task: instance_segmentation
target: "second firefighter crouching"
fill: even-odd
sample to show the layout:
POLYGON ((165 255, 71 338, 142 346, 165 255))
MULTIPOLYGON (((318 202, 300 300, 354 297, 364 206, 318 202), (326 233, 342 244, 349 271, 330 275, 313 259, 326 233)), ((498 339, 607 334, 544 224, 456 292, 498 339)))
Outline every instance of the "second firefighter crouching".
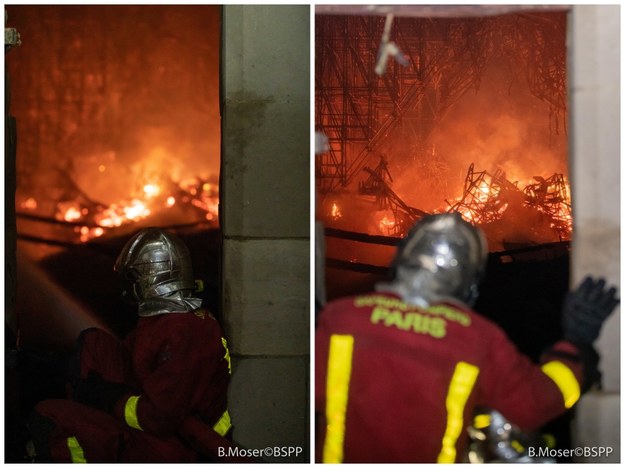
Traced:
POLYGON ((137 303, 139 316, 136 328, 122 341, 100 329, 92 328, 83 331, 77 341, 68 384, 68 399, 46 400, 37 404, 31 416, 30 427, 38 461, 76 462, 195 462, 199 460, 218 461, 220 450, 231 446, 230 436, 232 425, 227 406, 227 394, 231 370, 229 350, 219 323, 193 294, 195 287, 189 250, 179 238, 163 230, 150 228, 141 231, 128 241, 117 260, 115 268, 123 282, 125 298, 137 303))

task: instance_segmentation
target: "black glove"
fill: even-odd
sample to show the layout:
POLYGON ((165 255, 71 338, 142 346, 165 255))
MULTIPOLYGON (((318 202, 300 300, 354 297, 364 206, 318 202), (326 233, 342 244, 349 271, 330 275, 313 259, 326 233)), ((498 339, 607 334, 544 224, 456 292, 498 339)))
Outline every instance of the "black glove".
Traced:
POLYGON ((616 289, 612 287, 605 291, 605 280, 599 279, 595 281, 590 277, 586 277, 580 286, 575 291, 567 293, 563 306, 563 330, 565 339, 579 345, 592 345, 598 337, 602 325, 620 301, 616 296, 616 289))
POLYGON ((130 388, 123 384, 105 381, 98 373, 91 371, 86 379, 78 379, 75 383, 73 391, 73 398, 74 400, 92 407, 111 413, 116 402, 125 394, 131 392, 130 388))

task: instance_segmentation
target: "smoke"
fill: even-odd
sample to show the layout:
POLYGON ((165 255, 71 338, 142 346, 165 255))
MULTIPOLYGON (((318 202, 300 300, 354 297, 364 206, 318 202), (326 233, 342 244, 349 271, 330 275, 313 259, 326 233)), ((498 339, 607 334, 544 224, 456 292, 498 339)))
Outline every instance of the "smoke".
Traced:
MULTIPOLYGON (((391 177, 386 181, 398 197, 408 206, 426 212, 445 211, 463 192, 469 167, 473 164, 475 172, 504 173, 506 179, 522 190, 534 176, 549 177, 556 173, 568 175, 567 158, 566 110, 552 105, 564 98, 562 61, 565 56, 565 15, 551 15, 512 15, 472 24, 476 28, 455 28, 468 35, 446 37, 449 54, 423 55, 440 59, 431 71, 441 70, 440 80, 424 82, 420 100, 414 108, 406 109, 377 150, 377 156, 384 157, 391 177), (466 77, 464 93, 448 92, 453 83, 462 83, 466 77)), ((379 235, 394 235, 384 231, 394 217, 392 212, 369 199, 368 207, 358 189, 369 175, 362 170, 341 195, 335 193, 324 198, 322 218, 333 227, 379 235), (331 216, 332 203, 341 207, 341 217, 331 216)), ((523 198, 520 191, 514 205, 490 230, 495 243, 527 244, 559 240, 544 214, 532 212, 523 206, 523 198)), ((374 153, 365 165, 374 171, 379 161, 374 153)), ((360 143, 354 141, 351 154, 359 154, 360 143)), ((416 30, 419 22, 426 23, 428 19, 413 19, 416 30)), ((408 79, 401 83, 407 87, 413 82, 408 79)), ((377 113, 388 111, 382 107, 377 113)))
MULTIPOLYGON (((389 156, 389 168, 394 178, 393 188, 409 205, 428 211, 447 207, 444 202, 462 195, 464 180, 469 167, 473 162, 476 171, 504 171, 508 180, 524 185, 534 176, 548 177, 555 173, 568 174, 567 160, 568 144, 563 122, 558 121, 559 129, 554 124, 555 115, 549 103, 536 97, 529 89, 526 69, 514 66, 514 62, 501 53, 491 58, 481 75, 477 89, 468 91, 449 108, 432 131, 427 142, 418 146, 414 145, 408 137, 398 138, 388 146, 394 158, 389 156)), ((404 127, 401 133, 410 135, 404 127)), ((564 48, 565 44, 563 39, 560 46, 564 48)))
POLYGON ((508 68, 495 65, 486 70, 479 90, 475 93, 469 93, 457 104, 443 120, 433 136, 433 142, 445 156, 451 166, 468 167, 472 162, 478 168, 492 172, 498 168, 504 170, 511 181, 530 179, 534 175, 548 176, 556 172, 566 172, 566 155, 567 147, 566 136, 563 132, 556 136, 550 129, 550 109, 548 104, 531 95, 524 80, 513 80, 512 69, 506 74, 500 73, 508 68))

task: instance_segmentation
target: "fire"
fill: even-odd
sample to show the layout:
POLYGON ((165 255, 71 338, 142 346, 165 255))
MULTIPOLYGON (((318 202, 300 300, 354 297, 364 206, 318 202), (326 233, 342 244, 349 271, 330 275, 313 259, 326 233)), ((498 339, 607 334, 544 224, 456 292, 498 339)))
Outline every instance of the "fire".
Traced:
POLYGON ((396 237, 402 235, 402 231, 405 227, 405 221, 399 212, 389 209, 381 210, 375 213, 372 218, 372 223, 371 227, 373 228, 372 234, 377 234, 379 233, 383 235, 396 237))
POLYGON ((113 227, 117 227, 129 221, 137 221, 146 217, 149 216, 150 212, 143 201, 136 199, 130 201, 127 205, 123 205, 113 204, 99 214, 94 217, 95 221, 99 226, 108 228, 113 227))
POLYGON ((24 201, 20 204, 20 207, 25 209, 28 210, 35 210, 38 206, 37 202, 33 197, 29 197, 24 201))
POLYGON ((457 211, 468 221, 475 224, 486 224, 501 219, 512 202, 516 203, 541 212, 549 216, 552 220, 551 227, 563 239, 569 238, 572 231, 572 219, 570 189, 570 184, 565 176, 557 173, 546 179, 540 176, 536 176, 532 179, 524 183, 517 181, 512 184, 501 170, 492 175, 485 171, 479 172, 474 171, 472 164, 468 171, 463 195, 455 200, 447 211, 457 211))
MULTIPOLYGON (((74 229, 80 241, 84 243, 90 240, 104 235, 107 230, 144 219, 161 210, 165 210, 180 204, 187 204, 206 212, 204 218, 210 222, 218 221, 219 201, 218 185, 196 179, 181 181, 178 185, 173 184, 169 185, 153 182, 143 183, 138 193, 142 195, 128 200, 123 200, 106 206, 90 204, 76 200, 56 202, 56 212, 54 216, 57 221, 67 222, 77 225, 74 229), (164 186, 170 186, 173 191, 169 194, 165 193, 164 186)), ((35 211, 39 205, 38 201, 32 196, 17 204, 23 210, 35 211)))
POLYGON ((151 198, 158 196, 161 190, 159 186, 155 184, 146 184, 143 188, 144 194, 145 192, 146 197, 151 198))
POLYGON ((81 210, 79 210, 73 207, 70 207, 65 213, 64 217, 65 221, 71 222, 79 219, 82 217, 81 210))
MULTIPOLYGON (((58 204, 58 209, 56 219, 60 221, 75 222, 83 218, 83 213, 82 208, 77 202, 73 201, 67 202, 62 202, 58 204)), ((37 205, 36 200, 33 205, 36 207, 37 205)))
POLYGON ((394 227, 396 223, 394 219, 389 219, 389 217, 385 215, 379 223, 380 229, 384 231, 387 230, 391 229, 394 227))
POLYGON ((342 214, 336 202, 335 201, 332 205, 331 210, 331 218, 334 220, 336 220, 342 217, 342 214))
POLYGON ((559 233, 561 237, 568 237, 572 231, 572 214, 570 184, 567 178, 561 174, 555 174, 546 179, 539 176, 535 176, 532 181, 527 184, 523 191, 526 197, 526 204, 550 216, 553 221, 551 225, 554 230, 559 233))
POLYGON ((209 221, 213 221, 218 219, 219 208, 218 197, 219 190, 218 185, 207 182, 198 183, 198 180, 186 180, 179 185, 189 194, 183 197, 185 202, 188 202, 200 209, 206 212, 205 218, 209 221))
POLYGON ((84 243, 94 238, 99 237, 104 234, 105 230, 100 227, 95 228, 91 228, 84 226, 78 229, 80 236, 80 241, 84 243))

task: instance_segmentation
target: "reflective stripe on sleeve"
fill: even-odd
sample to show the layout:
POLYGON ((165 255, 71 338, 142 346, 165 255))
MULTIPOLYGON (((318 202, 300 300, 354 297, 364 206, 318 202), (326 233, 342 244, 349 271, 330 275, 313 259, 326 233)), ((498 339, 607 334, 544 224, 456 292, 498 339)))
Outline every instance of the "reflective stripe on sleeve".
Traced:
POLYGON ((332 335, 330 339, 326 388, 326 433, 323 450, 323 463, 342 463, 344 454, 345 422, 351 372, 354 337, 350 335, 332 335))
POLYGON ((127 401, 125 405, 124 414, 125 420, 128 425, 133 428, 143 431, 139 423, 137 412, 138 403, 140 396, 132 395, 127 401))
POLYGON ((222 415, 213 428, 216 432, 222 436, 226 435, 232 426, 230 415, 227 409, 222 415))
POLYGON ((549 377, 551 378, 558 387, 563 396, 565 408, 570 408, 579 400, 581 393, 579 382, 570 368, 560 361, 551 361, 541 366, 542 371, 549 377))
POLYGON ((87 463, 86 459, 84 455, 84 452, 78 441, 75 437, 67 437, 67 447, 68 447, 72 463, 87 463))
POLYGON ((447 419, 447 426, 443 438, 441 451, 438 456, 437 463, 455 463, 457 451, 456 446, 457 440, 463 430, 463 419, 464 411, 468 398, 471 393, 479 373, 479 368, 465 362, 457 362, 450 384, 446 399, 447 419))
POLYGON ((232 372, 231 359, 227 343, 227 341, 223 336, 221 339, 223 347, 224 347, 225 351, 224 359, 227 361, 228 367, 228 373, 231 374, 232 372))

